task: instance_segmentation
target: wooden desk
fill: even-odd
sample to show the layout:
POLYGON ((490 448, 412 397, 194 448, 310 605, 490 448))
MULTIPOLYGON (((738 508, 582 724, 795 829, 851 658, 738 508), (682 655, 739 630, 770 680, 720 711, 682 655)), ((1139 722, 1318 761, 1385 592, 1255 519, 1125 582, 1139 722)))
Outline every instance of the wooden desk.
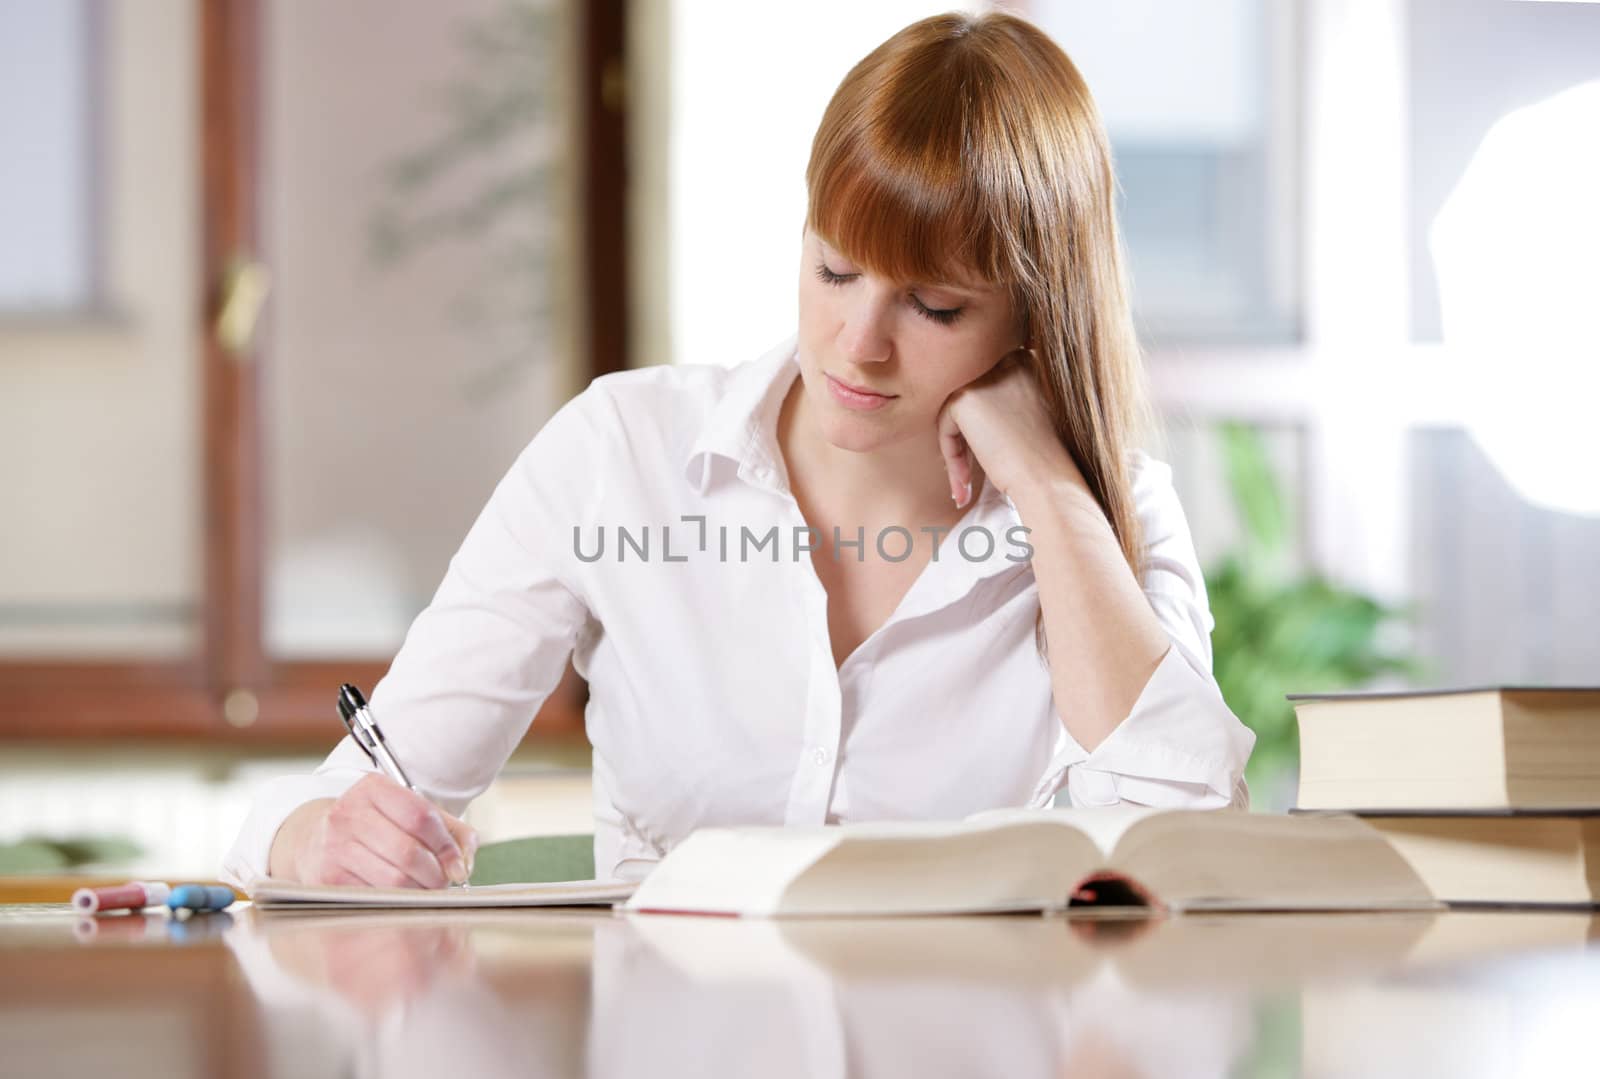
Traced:
POLYGON ((1519 912, 1358 915, 1234 915, 1129 922, 1034 916, 770 922, 660 916, 628 918, 597 910, 267 914, 246 907, 173 925, 163 917, 109 916, 87 926, 61 907, 0 907, 0 1071, 16 1075, 218 1076, 423 1075, 874 1076, 1425 1076, 1600 1075, 1593 1025, 1600 1015, 1600 921, 1586 913, 1519 912))

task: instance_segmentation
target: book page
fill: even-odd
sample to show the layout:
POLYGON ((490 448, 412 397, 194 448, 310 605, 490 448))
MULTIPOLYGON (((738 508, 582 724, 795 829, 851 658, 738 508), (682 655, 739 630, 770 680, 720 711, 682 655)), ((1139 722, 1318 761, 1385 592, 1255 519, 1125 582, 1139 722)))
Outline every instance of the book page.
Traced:
POLYGON ((627 910, 734 911, 745 913, 769 913, 775 910, 786 886, 840 842, 845 830, 837 826, 804 828, 769 826, 738 828, 706 828, 695 831, 667 854, 625 906, 627 910))
POLYGON ((1115 864, 1163 900, 1172 910, 1425 909, 1441 906, 1420 876, 1376 829, 1358 818, 1340 814, 1286 816, 1233 809, 1169 811, 1147 817, 1125 831, 1118 845, 1115 864))
POLYGON ((786 887, 778 911, 793 914, 922 914, 1059 909, 1067 905, 1074 884, 1095 870, 1099 852, 1082 832, 1040 820, 941 823, 887 833, 880 828, 850 829, 848 836, 786 887))
POLYGON ((1099 859, 1092 842, 1080 831, 1032 818, 1017 821, 949 822, 906 821, 804 828, 760 827, 698 830, 670 852, 625 906, 632 911, 744 914, 916 914, 1057 909, 1066 905, 1072 884, 1093 870, 1099 859))
POLYGON ((1144 819, 1170 810, 1123 804, 1103 807, 1029 808, 1008 808, 982 811, 965 818, 970 822, 983 824, 1042 821, 1059 824, 1076 829, 1091 839, 1108 863, 1122 836, 1134 825, 1144 819))

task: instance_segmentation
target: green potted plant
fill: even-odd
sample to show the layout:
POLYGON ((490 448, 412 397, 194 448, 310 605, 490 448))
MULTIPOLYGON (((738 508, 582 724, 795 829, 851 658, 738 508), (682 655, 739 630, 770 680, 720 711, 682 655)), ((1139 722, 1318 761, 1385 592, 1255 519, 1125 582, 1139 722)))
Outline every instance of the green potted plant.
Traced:
POLYGON ((1241 527, 1242 542, 1204 572, 1215 627, 1212 635, 1214 675, 1230 708, 1258 737, 1246 774, 1257 809, 1286 809, 1293 798, 1293 782, 1298 766, 1298 730, 1287 694, 1360 689, 1382 675, 1398 674, 1413 682, 1425 676, 1428 668, 1409 652, 1392 646, 1392 630, 1414 621, 1415 605, 1391 606, 1361 592, 1338 585, 1320 574, 1290 569, 1293 522, 1258 431, 1244 423, 1228 422, 1218 428, 1228 485, 1241 527))

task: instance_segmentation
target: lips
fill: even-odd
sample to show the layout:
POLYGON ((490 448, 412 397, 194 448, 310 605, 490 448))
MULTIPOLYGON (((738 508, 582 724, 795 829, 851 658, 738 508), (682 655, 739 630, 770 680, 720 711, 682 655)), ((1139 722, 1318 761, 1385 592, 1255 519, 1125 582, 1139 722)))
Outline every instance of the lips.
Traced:
POLYGON ((858 413, 874 412, 886 408, 895 399, 896 395, 884 394, 864 388, 856 388, 829 375, 825 375, 829 394, 835 403, 842 407, 858 413))
POLYGON ((842 387, 860 395, 866 395, 889 398, 897 395, 884 393, 864 386, 858 386, 832 376, 827 376, 842 387))

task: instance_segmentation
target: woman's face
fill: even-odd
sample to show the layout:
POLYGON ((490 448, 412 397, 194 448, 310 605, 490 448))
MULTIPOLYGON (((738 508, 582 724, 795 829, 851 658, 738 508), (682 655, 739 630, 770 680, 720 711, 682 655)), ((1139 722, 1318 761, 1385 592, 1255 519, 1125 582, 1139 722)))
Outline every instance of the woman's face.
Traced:
POLYGON ((1023 343, 1020 328, 1005 290, 976 283, 900 283, 869 275, 808 229, 803 240, 799 293, 798 358, 809 408, 819 417, 822 435, 839 448, 865 452, 932 432, 940 409, 951 393, 987 372, 1005 355, 1023 343))

